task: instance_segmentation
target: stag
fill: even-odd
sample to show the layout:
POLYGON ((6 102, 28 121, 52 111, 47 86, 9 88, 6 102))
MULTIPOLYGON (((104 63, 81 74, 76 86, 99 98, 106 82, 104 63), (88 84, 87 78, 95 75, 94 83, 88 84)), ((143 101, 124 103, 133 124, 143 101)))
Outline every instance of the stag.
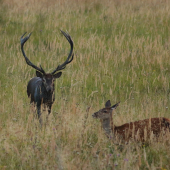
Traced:
POLYGON ((65 37, 69 43, 71 47, 70 53, 69 54, 66 60, 63 64, 57 66, 55 70, 50 73, 46 73, 40 64, 40 67, 35 66, 27 57, 24 51, 24 48, 23 48, 26 41, 30 38, 31 34, 30 32, 24 39, 25 32, 23 35, 22 35, 20 40, 21 44, 21 50, 27 64, 35 69, 36 69, 36 76, 38 76, 33 78, 28 82, 27 89, 27 94, 31 99, 31 101, 30 102, 36 104, 38 117, 40 120, 41 112, 41 105, 47 106, 48 110, 48 116, 51 112, 51 107, 55 100, 55 88, 54 83, 55 79, 60 77, 62 74, 61 70, 65 69, 66 65, 70 63, 73 59, 74 56, 73 51, 73 42, 70 35, 61 30, 61 32, 65 37))
POLYGON ((102 109, 97 112, 93 113, 93 118, 98 118, 101 120, 102 126, 108 138, 113 138, 114 141, 116 138, 120 141, 119 142, 127 143, 130 140, 143 142, 148 141, 153 137, 157 139, 159 138, 161 134, 164 135, 168 133, 170 129, 170 119, 169 119, 162 117, 153 118, 141 120, 133 122, 126 123, 120 126, 115 126, 113 122, 112 113, 113 110, 116 109, 120 102, 112 106, 110 100, 108 100, 105 105, 105 108, 102 109))

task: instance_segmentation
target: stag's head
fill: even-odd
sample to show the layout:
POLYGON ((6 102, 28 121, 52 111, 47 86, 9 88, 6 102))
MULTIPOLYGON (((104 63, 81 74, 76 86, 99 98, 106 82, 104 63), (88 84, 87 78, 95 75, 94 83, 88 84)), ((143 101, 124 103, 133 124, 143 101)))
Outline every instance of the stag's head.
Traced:
POLYGON ((113 110, 116 109, 120 102, 112 106, 111 105, 110 100, 108 100, 105 104, 105 108, 101 109, 98 111, 92 114, 93 118, 97 118, 101 119, 101 120, 110 118, 113 110))
POLYGON ((25 37, 23 36, 27 33, 25 33, 22 35, 20 40, 21 44, 21 50, 27 64, 35 69, 36 69, 36 76, 41 78, 44 85, 47 91, 47 92, 52 91, 53 91, 54 87, 54 83, 55 79, 60 77, 62 74, 62 72, 58 72, 58 71, 63 70, 66 66, 68 64, 72 61, 74 56, 73 51, 73 42, 70 35, 61 30, 61 32, 65 37, 70 44, 71 48, 70 52, 66 60, 63 64, 59 65, 58 65, 56 69, 50 73, 46 73, 42 67, 41 68, 41 64, 40 67, 35 66, 32 62, 31 64, 31 62, 27 57, 24 51, 23 47, 26 41, 30 38, 31 34, 32 33, 28 34, 29 35, 25 37))
POLYGON ((36 71, 36 76, 42 78, 42 83, 44 84, 44 88, 45 87, 47 92, 53 92, 54 90, 54 85, 55 79, 60 77, 62 74, 62 72, 59 72, 53 75, 49 73, 45 73, 43 74, 38 71, 36 71))

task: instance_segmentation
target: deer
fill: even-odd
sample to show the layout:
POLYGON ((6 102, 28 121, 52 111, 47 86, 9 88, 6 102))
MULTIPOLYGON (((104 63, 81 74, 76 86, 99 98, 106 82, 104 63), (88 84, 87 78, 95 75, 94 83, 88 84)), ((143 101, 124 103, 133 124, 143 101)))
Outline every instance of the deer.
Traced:
POLYGON ((121 143, 127 143, 130 141, 135 141, 144 143, 149 141, 151 138, 152 137, 158 141, 158 140, 161 135, 165 135, 169 133, 170 129, 170 119, 162 117, 151 118, 137 121, 133 122, 126 123, 122 125, 118 126, 114 125, 112 115, 113 117, 112 111, 116 109, 119 105, 120 102, 119 102, 112 106, 110 100, 108 100, 105 104, 105 108, 101 109, 98 111, 92 114, 93 118, 97 118, 101 120, 102 128, 104 129, 105 133, 108 138, 112 138, 114 140, 119 139, 117 140, 121 143))
POLYGON ((31 35, 31 33, 30 33, 25 37, 24 37, 26 33, 23 34, 20 39, 21 46, 21 50, 27 64, 32 67, 36 70, 36 77, 32 78, 28 83, 27 88, 27 94, 30 99, 30 103, 34 103, 35 106, 36 104, 37 110, 38 119, 41 121, 40 119, 41 115, 41 105, 47 106, 48 110, 48 116, 51 112, 51 107, 55 100, 55 79, 59 78, 62 74, 61 70, 65 69, 66 65, 70 63, 73 59, 74 58, 73 49, 73 42, 70 35, 61 30, 60 29, 61 32, 65 37, 69 43, 71 48, 69 54, 67 58, 63 64, 59 65, 50 73, 46 73, 42 67, 38 67, 31 62, 27 57, 24 51, 24 45, 30 37, 31 35))

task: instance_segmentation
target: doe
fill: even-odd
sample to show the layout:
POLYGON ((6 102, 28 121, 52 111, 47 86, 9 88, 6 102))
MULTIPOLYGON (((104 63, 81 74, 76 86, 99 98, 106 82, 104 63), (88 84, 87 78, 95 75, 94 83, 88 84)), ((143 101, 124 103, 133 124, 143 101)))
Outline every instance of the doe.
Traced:
POLYGON ((51 112, 51 107, 55 100, 55 88, 54 83, 55 79, 60 77, 62 74, 62 72, 58 72, 58 71, 63 70, 66 66, 68 64, 72 61, 74 56, 73 51, 73 42, 70 35, 61 30, 62 33, 70 44, 71 48, 70 52, 66 60, 63 64, 59 65, 58 66, 55 70, 50 73, 46 73, 41 66, 40 64, 40 67, 35 66, 27 57, 24 51, 23 47, 25 43, 29 38, 31 35, 31 33, 27 36, 24 38, 25 33, 22 35, 20 40, 21 44, 21 50, 27 64, 35 69, 36 69, 36 76, 38 76, 33 78, 28 82, 27 89, 27 94, 31 99, 31 103, 32 103, 36 104, 38 117, 40 120, 41 112, 41 104, 44 104, 48 109, 48 116, 51 112))
POLYGON ((124 124, 120 126, 115 126, 113 122, 112 113, 113 110, 116 109, 120 102, 112 106, 111 105, 110 100, 108 100, 105 105, 105 108, 102 109, 97 112, 93 113, 93 118, 98 118, 101 120, 102 126, 107 136, 113 138, 113 140, 116 140, 116 137, 119 141, 124 143, 129 141, 129 140, 145 142, 146 141, 148 141, 152 138, 150 137, 154 137, 157 139, 159 138, 161 134, 164 135, 168 133, 169 133, 170 127, 170 119, 169 119, 162 117, 153 118, 141 120, 124 124))

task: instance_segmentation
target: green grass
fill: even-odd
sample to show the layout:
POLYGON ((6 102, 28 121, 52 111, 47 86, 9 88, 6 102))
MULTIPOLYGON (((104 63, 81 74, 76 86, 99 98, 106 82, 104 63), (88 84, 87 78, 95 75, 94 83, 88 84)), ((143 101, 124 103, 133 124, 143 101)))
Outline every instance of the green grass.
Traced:
MULTIPOLYGON (((122 149, 106 138, 100 126, 100 121, 92 119, 92 113, 104 107, 104 103, 109 99, 114 103, 121 101, 114 118, 114 122, 117 126, 127 122, 153 117, 163 116, 169 118, 170 99, 170 90, 169 85, 170 75, 169 62, 170 64, 169 49, 170 40, 169 36, 170 26, 170 3, 166 1, 153 0, 147 1, 121 1, 117 0, 111 1, 76 1, 52 1, 22 1, 18 0, 12 1, 0 0, 0 113, 0 169, 63 169, 108 169, 142 169, 170 169, 169 158, 169 142, 152 143, 148 146, 142 147, 138 144, 128 144, 122 149), (63 71, 61 78, 57 79, 55 85, 56 100, 53 106, 48 124, 41 129, 35 116, 35 111, 29 104, 26 92, 27 83, 35 74, 35 70, 26 64, 20 49, 20 37, 25 32, 33 32, 25 47, 26 56, 37 66, 41 64, 45 71, 50 72, 65 60, 70 48, 69 44, 60 33, 60 29, 69 33, 74 41, 74 49, 75 59, 63 71), (90 110, 86 111, 89 106, 90 110)), ((48 112, 43 112, 44 117, 48 112)))

